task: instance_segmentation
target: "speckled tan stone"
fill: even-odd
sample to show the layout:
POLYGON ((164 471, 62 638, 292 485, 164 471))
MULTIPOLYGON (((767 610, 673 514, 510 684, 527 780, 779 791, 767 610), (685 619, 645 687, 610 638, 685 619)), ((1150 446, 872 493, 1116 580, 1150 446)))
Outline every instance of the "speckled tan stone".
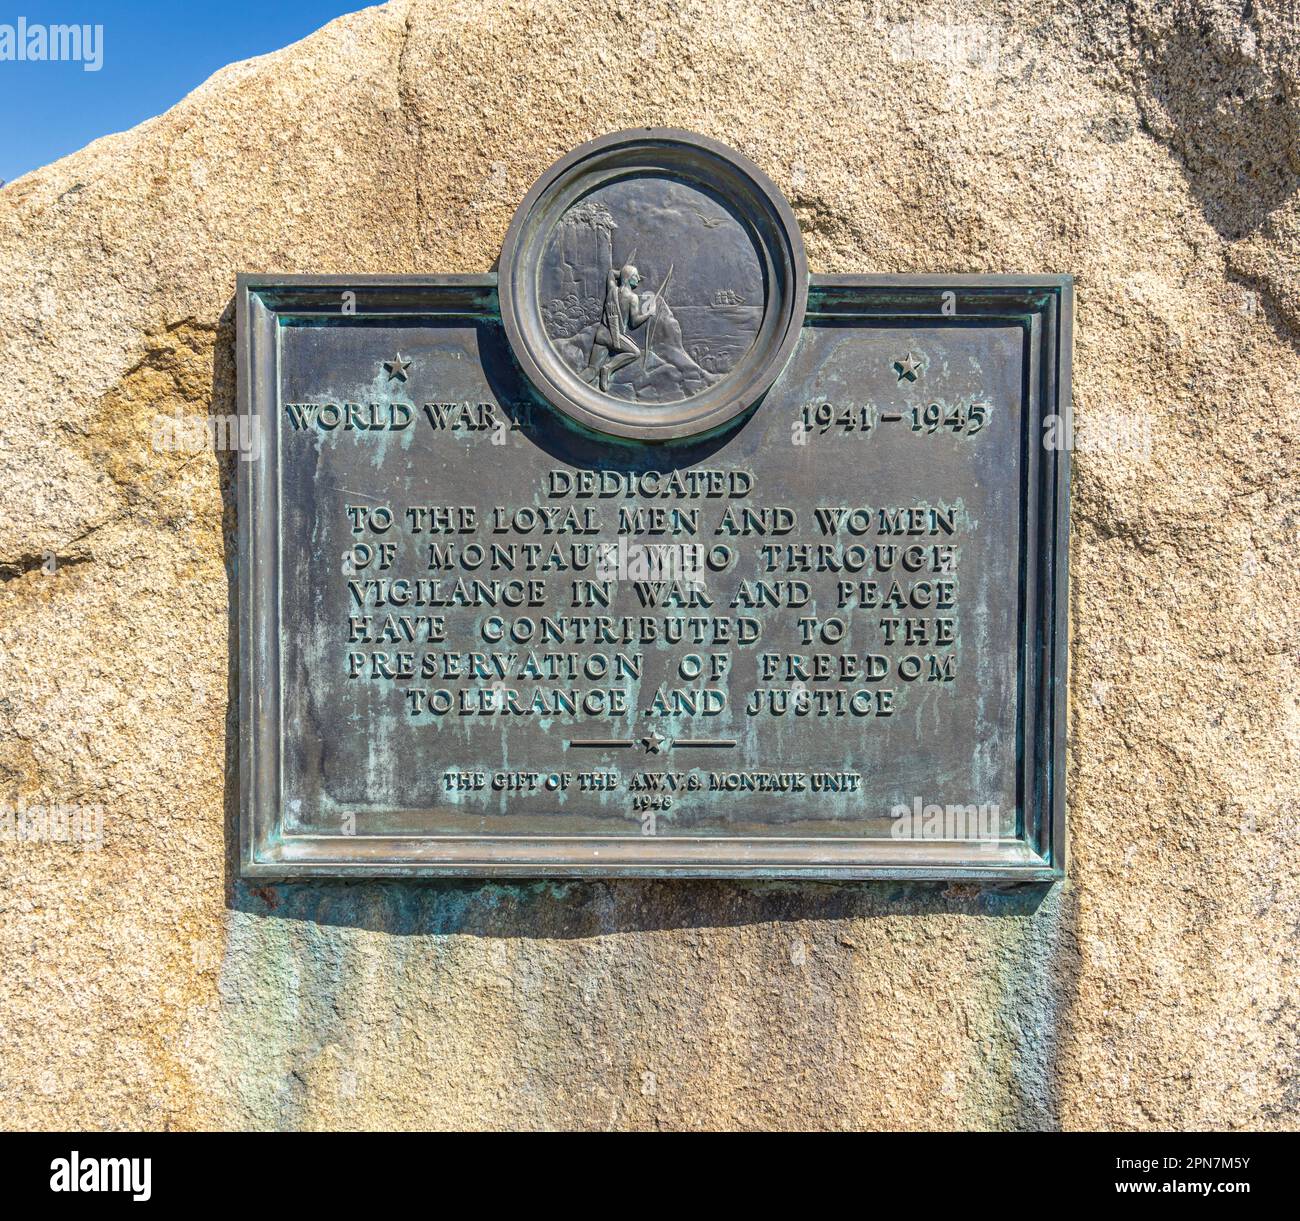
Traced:
POLYGON ((654 0, 594 16, 575 0, 397 0, 344 18, 287 50, 225 69, 163 116, 17 180, 0 195, 0 801, 102 803, 103 848, 0 843, 0 1123, 13 1127, 700 1127, 1295 1128, 1300 1112, 1297 1029, 1300 452, 1300 22, 1292 2, 856 4, 654 0), (454 272, 489 268, 516 203, 548 163, 590 136, 642 123, 690 127, 739 148, 767 169, 795 204, 815 272, 1067 271, 1077 275, 1069 882, 1043 895, 935 888, 654 883, 244 886, 233 881, 232 465, 224 455, 156 452, 150 440, 158 415, 232 410, 231 306, 235 271, 454 272))

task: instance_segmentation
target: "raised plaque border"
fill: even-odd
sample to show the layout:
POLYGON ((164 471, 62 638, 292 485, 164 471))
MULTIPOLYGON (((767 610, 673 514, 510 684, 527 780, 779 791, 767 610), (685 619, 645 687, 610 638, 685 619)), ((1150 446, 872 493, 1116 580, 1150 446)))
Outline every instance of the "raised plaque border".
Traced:
POLYGON ((1016 275, 903 275, 813 276, 804 325, 831 318, 924 325, 1020 324, 1028 344, 1022 438, 1022 537, 1019 738, 1021 824, 1017 836, 992 845, 963 841, 899 841, 874 838, 593 837, 285 836, 282 831, 279 574, 280 526, 277 316, 337 318, 344 293, 354 294, 356 318, 452 317, 500 323, 496 274, 414 277, 245 274, 236 281, 238 411, 261 418, 266 446, 258 461, 237 464, 240 838, 241 875, 246 878, 581 878, 650 877, 1047 883, 1063 878, 1066 864, 1065 756, 1067 723, 1069 450, 1043 445, 1047 416, 1060 416, 1063 436, 1071 435, 1072 277, 1016 275), (941 312, 945 293, 955 293, 956 314, 941 312))

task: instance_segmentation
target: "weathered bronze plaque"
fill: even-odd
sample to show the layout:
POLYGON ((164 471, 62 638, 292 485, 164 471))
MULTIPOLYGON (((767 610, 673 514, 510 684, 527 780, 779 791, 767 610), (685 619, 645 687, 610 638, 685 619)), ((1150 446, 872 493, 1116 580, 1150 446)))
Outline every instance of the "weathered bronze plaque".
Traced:
POLYGON ((1063 777, 1071 286, 1068 276, 808 276, 797 221, 758 167, 718 144, 674 131, 639 131, 598 140, 561 161, 530 191, 506 237, 498 274, 449 277, 241 276, 238 297, 239 394, 263 447, 239 472, 242 858, 245 875, 666 876, 1053 880, 1064 867, 1063 777))

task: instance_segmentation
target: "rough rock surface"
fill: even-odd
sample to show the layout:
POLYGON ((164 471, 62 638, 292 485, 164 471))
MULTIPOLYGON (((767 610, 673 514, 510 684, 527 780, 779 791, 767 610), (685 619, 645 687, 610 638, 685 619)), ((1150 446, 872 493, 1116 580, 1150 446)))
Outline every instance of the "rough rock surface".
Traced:
POLYGON ((1300 22, 1287 0, 876 5, 809 0, 651 0, 597 22, 574 0, 397 0, 344 18, 287 50, 223 70, 166 114, 17 180, 0 191, 0 799, 103 803, 103 848, 0 843, 0 1122, 14 1127, 437 1126, 1296 1127, 1300 1108, 1297 1029, 1298 473, 1300 294, 1300 22), (232 410, 231 307, 235 271, 453 272, 489 268, 515 204, 549 162, 588 137, 643 123, 694 128, 743 150, 775 178, 797 207, 814 271, 1072 271, 1077 277, 1069 882, 1043 895, 932 888, 687 884, 242 886, 231 879, 235 787, 229 615, 233 514, 229 457, 152 449, 157 416, 232 410))

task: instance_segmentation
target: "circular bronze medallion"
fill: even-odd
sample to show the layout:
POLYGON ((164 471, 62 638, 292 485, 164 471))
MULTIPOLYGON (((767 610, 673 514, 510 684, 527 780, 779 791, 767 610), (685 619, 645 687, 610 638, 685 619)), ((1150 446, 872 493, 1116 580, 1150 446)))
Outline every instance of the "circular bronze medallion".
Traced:
POLYGON ((751 407, 780 374, 798 338, 807 298, 807 265, 796 219, 775 185, 749 160, 713 140, 668 128, 619 132, 582 146, 552 166, 528 193, 507 231, 499 266, 500 311, 510 344, 526 375, 549 402, 591 430, 642 440, 667 440, 713 430, 751 407))

